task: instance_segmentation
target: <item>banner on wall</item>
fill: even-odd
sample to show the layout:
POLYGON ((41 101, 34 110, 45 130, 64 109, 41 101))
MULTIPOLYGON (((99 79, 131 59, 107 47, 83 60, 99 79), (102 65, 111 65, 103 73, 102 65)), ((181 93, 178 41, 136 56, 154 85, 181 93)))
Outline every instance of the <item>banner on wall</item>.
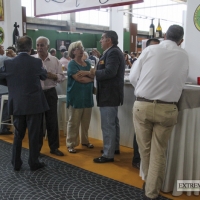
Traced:
POLYGON ((142 0, 34 0, 34 15, 37 17, 51 15, 59 14, 68 13, 79 11, 82 11, 92 9, 97 9, 102 8, 119 6, 135 4, 136 3, 141 3, 144 1, 142 0))

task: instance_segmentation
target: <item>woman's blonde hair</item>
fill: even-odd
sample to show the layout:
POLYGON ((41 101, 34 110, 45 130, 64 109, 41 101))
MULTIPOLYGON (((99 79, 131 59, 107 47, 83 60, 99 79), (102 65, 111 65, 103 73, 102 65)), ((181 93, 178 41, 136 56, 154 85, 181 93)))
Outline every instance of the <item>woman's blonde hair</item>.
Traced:
POLYGON ((68 48, 68 53, 71 58, 74 59, 75 57, 73 53, 73 51, 77 48, 83 47, 83 45, 81 41, 78 41, 71 43, 69 47, 68 48))

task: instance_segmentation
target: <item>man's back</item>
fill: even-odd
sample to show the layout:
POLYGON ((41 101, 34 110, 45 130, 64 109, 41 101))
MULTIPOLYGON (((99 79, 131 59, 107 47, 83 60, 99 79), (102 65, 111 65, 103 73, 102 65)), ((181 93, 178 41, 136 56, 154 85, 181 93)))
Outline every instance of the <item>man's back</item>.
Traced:
POLYGON ((42 67, 42 63, 40 59, 36 59, 30 56, 26 53, 22 53, 15 58, 10 60, 6 60, 4 66, 7 83, 9 91, 9 113, 16 115, 23 115, 41 113, 48 109, 48 106, 41 87, 40 79, 46 79, 46 71, 42 67))
POLYGON ((150 46, 144 50, 144 51, 140 56, 137 62, 135 62, 133 66, 131 71, 136 71, 131 73, 131 76, 138 76, 140 70, 140 75, 136 87, 136 93, 135 91, 136 96, 154 100, 157 99, 165 101, 173 102, 177 102, 180 97, 184 83, 185 83, 188 73, 188 66, 189 66, 187 53, 182 48, 178 47, 176 43, 169 40, 166 40, 161 43, 157 45, 150 46))

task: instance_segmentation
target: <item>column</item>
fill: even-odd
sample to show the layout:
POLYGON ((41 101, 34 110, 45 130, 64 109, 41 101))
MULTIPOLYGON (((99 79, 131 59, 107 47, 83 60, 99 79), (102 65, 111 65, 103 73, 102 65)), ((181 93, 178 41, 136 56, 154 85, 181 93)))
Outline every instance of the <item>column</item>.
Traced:
MULTIPOLYGON (((189 56, 189 74, 188 81, 194 83, 192 84, 196 84, 197 82, 197 77, 200 77, 200 52, 199 54, 200 46, 200 39, 199 41, 200 34, 200 30, 198 30, 195 26, 194 18, 195 12, 196 11, 198 12, 198 17, 199 15, 200 17, 200 4, 199 0, 194 0, 190 1, 191 0, 187 1, 187 15, 186 20, 185 39, 185 50, 188 52, 189 56), (197 11, 197 9, 198 7, 198 11, 197 11)), ((200 19, 198 19, 198 24, 200 24, 200 19)))
POLYGON ((123 28, 124 30, 123 25, 123 11, 118 11, 123 9, 123 6, 119 7, 112 7, 110 13, 110 30, 111 30, 115 31, 118 35, 118 39, 119 43, 118 45, 121 50, 123 51, 123 37, 124 33, 123 28))
POLYGON ((4 0, 4 21, 0 21, 0 27, 2 27, 4 31, 4 41, 2 45, 3 45, 5 49, 13 44, 13 36, 14 24, 16 21, 18 25, 19 24, 20 27, 18 29, 20 36, 22 36, 22 13, 21 0, 4 0))

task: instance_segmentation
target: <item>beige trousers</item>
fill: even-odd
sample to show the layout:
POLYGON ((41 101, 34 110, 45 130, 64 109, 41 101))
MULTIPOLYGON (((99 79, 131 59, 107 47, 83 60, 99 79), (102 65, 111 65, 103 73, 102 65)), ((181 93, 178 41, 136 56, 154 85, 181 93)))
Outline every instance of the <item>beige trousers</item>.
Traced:
POLYGON ((163 181, 165 171, 166 159, 166 151, 169 138, 171 134, 173 128, 177 121, 178 111, 177 106, 173 104, 163 104, 151 103, 147 102, 135 101, 133 109, 133 120, 135 128, 137 143, 138 141, 139 150, 141 158, 142 164, 142 168, 146 184, 145 189, 145 195, 150 198, 156 198, 159 194, 163 181))
POLYGON ((67 147, 75 147, 79 145, 79 128, 81 124, 81 143, 83 144, 87 144, 89 143, 88 136, 88 132, 91 116, 91 114, 92 108, 84 108, 80 109, 74 108, 70 106, 68 111, 69 121, 68 119, 67 134, 66 143, 67 147))

